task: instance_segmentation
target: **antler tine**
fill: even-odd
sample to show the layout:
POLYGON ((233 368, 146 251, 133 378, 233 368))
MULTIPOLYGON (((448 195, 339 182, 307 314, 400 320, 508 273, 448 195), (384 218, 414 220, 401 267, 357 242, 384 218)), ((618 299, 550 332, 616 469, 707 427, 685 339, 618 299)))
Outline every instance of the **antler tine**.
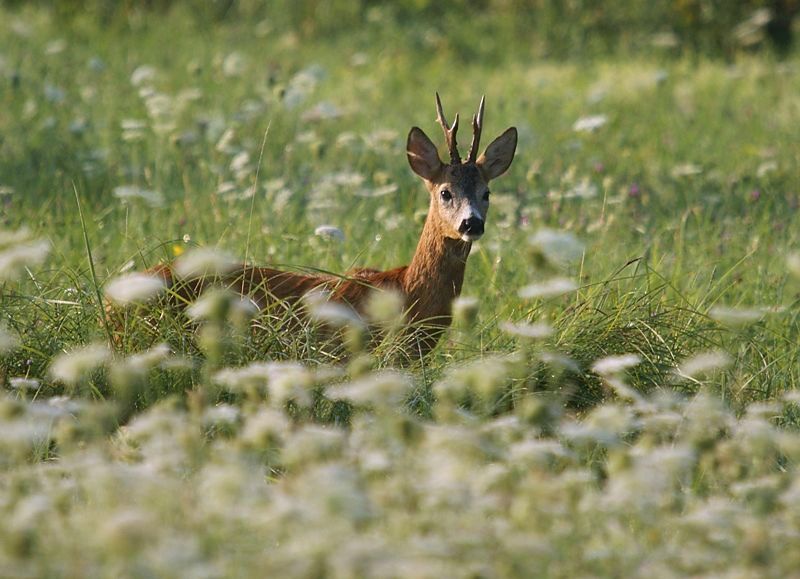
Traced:
POLYGON ((442 128, 445 134, 446 141, 450 155, 451 163, 456 164, 461 163, 460 155, 458 151, 456 137, 459 121, 459 115, 456 113, 452 126, 449 126, 444 116, 442 105, 438 92, 436 92, 437 121, 442 128))
POLYGON ((483 124, 485 98, 485 94, 481 99, 477 115, 473 115, 472 125, 473 131, 473 137, 468 158, 468 162, 473 163, 476 161, 479 149, 479 145, 480 141, 483 124))

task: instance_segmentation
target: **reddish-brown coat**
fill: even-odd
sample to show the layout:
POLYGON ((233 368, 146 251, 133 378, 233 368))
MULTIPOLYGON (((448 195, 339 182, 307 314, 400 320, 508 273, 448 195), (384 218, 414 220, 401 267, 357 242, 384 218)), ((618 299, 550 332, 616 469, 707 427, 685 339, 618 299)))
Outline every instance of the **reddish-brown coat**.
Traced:
MULTIPOLYGON (((436 99, 438 121, 444 130, 450 156, 450 164, 442 163, 435 146, 420 128, 412 127, 407 140, 407 154, 412 170, 421 177, 430 195, 430 208, 414 255, 409 265, 385 271, 358 269, 345 278, 321 275, 304 275, 261 267, 243 266, 217 281, 252 299, 262 308, 277 300, 293 304, 314 289, 328 289, 333 300, 350 305, 356 311, 363 314, 370 294, 374 289, 398 291, 403 297, 409 325, 426 327, 416 351, 423 354, 433 347, 442 333, 450 325, 452 301, 461 293, 467 259, 471 248, 470 239, 477 239, 483 231, 483 221, 477 234, 461 229, 467 214, 485 220, 489 202, 488 182, 506 171, 513 160, 517 142, 517 130, 511 127, 491 143, 481 157, 477 156, 483 121, 484 99, 473 119, 473 139, 467 160, 462 163, 456 143, 457 115, 452 127, 446 123, 438 93, 436 99)), ((190 302, 197 298, 211 279, 201 279, 175 284, 172 267, 162 265, 150 270, 166 281, 177 301, 190 302)))

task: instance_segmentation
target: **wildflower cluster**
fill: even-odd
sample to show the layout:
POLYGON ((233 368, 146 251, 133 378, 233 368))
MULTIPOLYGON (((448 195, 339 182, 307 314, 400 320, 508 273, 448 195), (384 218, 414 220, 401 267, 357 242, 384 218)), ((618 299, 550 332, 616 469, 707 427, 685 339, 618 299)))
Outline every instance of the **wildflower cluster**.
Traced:
MULTIPOLYGON (((797 402, 753 405, 739 419, 707 393, 684 399, 666 390, 631 403, 609 402, 577 419, 543 397, 526 394, 504 415, 459 407, 456 401, 468 395, 482 400, 507 384, 509 364, 500 360, 474 364, 446 376, 437 386, 436 420, 424 420, 407 412, 402 402, 416 386, 409 376, 391 370, 344 382, 341 373, 289 363, 265 363, 219 371, 213 379, 234 396, 227 402, 214 404, 196 390, 185 404, 167 401, 133 417, 124 427, 113 428, 114 405, 61 398, 30 402, 4 395, 0 402, 4 480, 0 497, 0 566, 12 575, 51 575, 70 569, 83 575, 136 574, 172 575, 379 576, 527 576, 541 572, 551 575, 625 576, 646 570, 658 576, 713 573, 791 574, 800 563, 792 546, 800 527, 799 492, 800 434, 777 428, 772 418, 797 402), (320 398, 346 400, 355 410, 349 426, 317 423, 298 410, 320 398)), ((144 356, 114 363, 123 372, 165 361, 168 351, 158 348, 144 356)), ((601 361, 598 371, 617 375, 636 360, 601 361)))

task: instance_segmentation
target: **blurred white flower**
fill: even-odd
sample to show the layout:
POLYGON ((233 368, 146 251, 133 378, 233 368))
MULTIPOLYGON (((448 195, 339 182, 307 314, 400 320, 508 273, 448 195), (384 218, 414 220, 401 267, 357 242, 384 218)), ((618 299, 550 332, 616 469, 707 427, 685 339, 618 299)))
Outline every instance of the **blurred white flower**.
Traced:
POLYGON ((341 117, 343 114, 340 108, 328 101, 322 101, 306 111, 301 116, 301 120, 308 122, 317 122, 319 121, 333 119, 341 117))
POLYGON ((138 87, 154 81, 157 73, 156 69, 154 67, 147 65, 141 65, 134 70, 130 78, 130 81, 133 86, 138 87))
POLYGON ((287 465, 294 466, 299 466, 305 463, 319 463, 336 458, 341 455, 345 445, 345 435, 340 429, 332 427, 327 428, 316 425, 304 425, 295 431, 286 442, 283 458, 287 465))
POLYGON ((748 325, 756 322, 760 320, 764 317, 764 311, 757 309, 734 308, 722 306, 713 306, 709 312, 709 316, 716 321, 726 325, 735 327, 748 325))
POLYGON ((339 241, 344 241, 345 236, 343 231, 337 227, 330 225, 319 225, 315 230, 315 235, 324 238, 331 239, 339 241))
POLYGON ((382 324, 391 324, 401 322, 404 313, 405 303, 403 295, 396 291, 376 289, 370 292, 370 296, 365 309, 366 313, 370 320, 382 324))
POLYGON ((122 140, 128 142, 133 142, 142 140, 144 137, 148 127, 146 122, 136 119, 123 119, 120 123, 120 127, 122 131, 122 140))
POLYGON ((247 67, 247 59, 239 52, 235 51, 228 54, 224 59, 222 63, 222 71, 224 76, 229 77, 234 77, 241 76, 245 71, 247 67))
POLYGON ((364 321, 358 313, 351 307, 341 303, 330 301, 330 293, 323 291, 314 291, 308 293, 304 296, 303 300, 308 309, 311 316, 315 321, 330 325, 334 327, 339 327, 352 326, 358 328, 366 327, 364 321))
POLYGON ((107 283, 104 290, 106 297, 115 303, 122 305, 126 305, 136 303, 143 303, 161 294, 166 288, 165 281, 160 277, 144 273, 135 272, 118 276, 107 283))
POLYGON ((33 391, 38 389, 40 385, 40 381, 34 378, 16 377, 12 377, 9 381, 11 388, 18 390, 26 390, 33 391))
MULTIPOLYGON (((0 244, 0 281, 4 281, 14 279, 26 268, 32 268, 38 266, 44 261, 50 250, 50 245, 48 241, 44 240, 32 240, 28 239, 3 247, 0 244)), ((15 234, 7 234, 7 239, 10 239, 15 234)))
POLYGON ((206 291, 193 303, 186 310, 187 315, 193 320, 211 320, 220 321, 225 318, 235 321, 248 321, 258 314, 259 309, 256 303, 246 296, 242 296, 232 291, 225 289, 210 288, 206 291))
POLYGON ((376 372, 358 380, 346 384, 329 387, 326 391, 326 397, 336 400, 345 400, 360 405, 369 405, 379 407, 389 407, 400 408, 403 402, 413 387, 413 382, 408 375, 396 371, 388 370, 386 371, 376 372))
POLYGON ((64 100, 66 95, 64 90, 57 86, 49 84, 45 84, 44 89, 44 95, 46 100, 52 103, 57 104, 62 103, 64 100))
POLYGON ((518 295, 524 299, 544 299, 569 293, 577 289, 577 284, 568 278, 558 277, 554 277, 543 282, 531 284, 523 287, 518 291, 518 295))
POLYGON ((19 344, 19 339, 16 334, 10 331, 4 324, 0 322, 0 355, 8 353, 16 349, 19 344))
POLYGON ((381 197, 395 193, 398 191, 398 184, 389 184, 384 186, 372 188, 362 188, 355 191, 355 195, 362 197, 381 197))
POLYGON ((239 422, 241 414, 239 408, 225 403, 221 403, 206 409, 202 418, 204 424, 208 426, 218 426, 233 425, 239 422))
POLYGON ((579 118, 573 125, 573 130, 577 132, 593 132, 605 125, 608 121, 608 117, 602 114, 600 115, 593 115, 579 118))
POLYGON ((505 332, 516 336, 534 340, 538 340, 546 338, 552 335, 554 330, 550 325, 544 322, 532 323, 523 323, 501 322, 500 329, 505 332))
POLYGON ((473 296, 459 296, 452 301, 452 315, 454 322, 463 326, 469 326, 473 324, 477 318, 479 307, 479 300, 473 296))
POLYGON ((800 253, 792 253, 787 256, 786 263, 788 271, 795 277, 800 278, 800 253))
POLYGON ((675 373, 677 377, 682 378, 696 379, 702 375, 706 375, 716 370, 724 368, 730 365, 732 361, 731 357, 726 353, 720 350, 713 350, 711 351, 701 352, 685 360, 676 368, 675 373))
POLYGON ((561 232, 545 228, 544 227, 528 238, 528 242, 534 249, 539 251, 548 261, 554 264, 563 266, 572 264, 578 261, 582 258, 584 251, 584 246, 573 234, 566 232, 561 232))
POLYGON ((674 178, 687 177, 697 175, 703 172, 703 168, 695 164, 689 163, 685 163, 676 166, 672 169, 671 173, 674 178))
POLYGON ((589 199, 596 197, 598 192, 597 186, 587 179, 585 178, 568 190, 562 197, 566 199, 574 198, 589 199))
POLYGON ((50 56, 62 53, 67 47, 67 42, 63 39, 59 38, 51 41, 46 44, 45 49, 45 54, 50 56))
POLYGON ((286 90, 283 97, 285 106, 289 109, 294 109, 305 101, 318 84, 325 76, 325 71, 320 65, 312 65, 297 73, 290 79, 286 90))
POLYGON ((250 157, 249 153, 246 151, 242 151, 234 155, 230 163, 230 168, 233 173, 238 175, 239 174, 249 171, 250 157))
POLYGON ((70 385, 74 385, 86 377, 89 373, 110 360, 111 354, 108 348, 104 345, 95 344, 73 350, 56 356, 51 363, 49 371, 51 376, 55 379, 70 385))
POLYGON ((592 371, 601 376, 615 376, 641 363, 642 359, 638 354, 626 354, 617 356, 610 356, 599 359, 592 364, 592 371))
POLYGON ((112 193, 115 197, 125 202, 129 202, 133 200, 141 200, 150 207, 162 207, 164 200, 160 192, 145 189, 135 186, 116 186, 112 193))
POLYGON ((124 359, 123 364, 132 370, 139 372, 145 372, 155 367, 165 361, 169 357, 171 350, 167 344, 162 343, 156 345, 145 351, 131 355, 124 359))
POLYGON ((178 277, 188 279, 192 279, 200 277, 206 277, 223 276, 233 271, 238 266, 233 257, 226 253, 221 251, 208 248, 197 248, 189 251, 183 255, 175 262, 174 270, 178 277))

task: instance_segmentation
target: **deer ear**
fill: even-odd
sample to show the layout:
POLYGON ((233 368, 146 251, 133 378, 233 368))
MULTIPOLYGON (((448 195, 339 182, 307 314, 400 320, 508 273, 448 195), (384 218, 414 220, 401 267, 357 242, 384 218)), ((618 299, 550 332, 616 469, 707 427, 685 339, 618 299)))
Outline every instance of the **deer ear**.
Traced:
POLYGON ((442 169, 443 165, 439 157, 436 147, 424 132, 419 127, 413 127, 409 133, 407 141, 407 155, 410 166, 415 173, 424 179, 432 181, 438 176, 442 169))
POLYGON ((487 180, 493 179, 503 174, 509 167, 513 161, 518 137, 516 127, 511 127, 491 143, 477 161, 476 163, 483 173, 487 180))

